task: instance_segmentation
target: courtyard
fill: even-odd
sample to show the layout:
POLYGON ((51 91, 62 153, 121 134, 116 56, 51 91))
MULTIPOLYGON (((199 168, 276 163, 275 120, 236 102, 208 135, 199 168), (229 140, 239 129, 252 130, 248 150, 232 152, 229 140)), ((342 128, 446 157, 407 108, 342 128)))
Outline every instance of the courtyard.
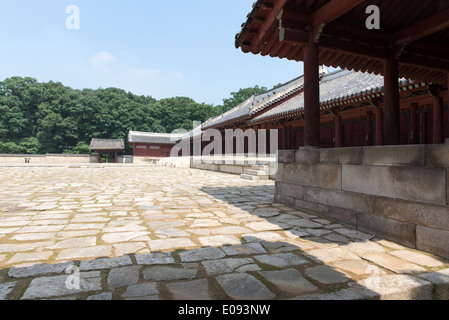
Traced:
POLYGON ((0 300, 62 299, 77 300, 272 300, 295 299, 305 300, 426 299, 449 299, 449 262, 441 258, 405 247, 371 234, 361 232, 335 221, 291 208, 274 202, 275 181, 243 181, 239 176, 192 169, 129 165, 125 166, 45 167, 0 167, 0 300))

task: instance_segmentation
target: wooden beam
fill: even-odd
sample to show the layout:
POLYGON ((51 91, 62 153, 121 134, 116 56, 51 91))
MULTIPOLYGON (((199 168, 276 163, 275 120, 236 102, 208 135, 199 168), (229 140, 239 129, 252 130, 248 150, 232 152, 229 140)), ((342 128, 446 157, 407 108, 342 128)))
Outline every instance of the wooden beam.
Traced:
MULTIPOLYGON (((388 49, 366 45, 359 43, 328 36, 322 36, 319 43, 319 48, 328 49, 340 52, 348 53, 354 55, 358 55, 371 58, 382 59, 389 58, 390 54, 388 49)), ((303 45, 307 44, 310 36, 309 33, 301 30, 289 28, 281 28, 279 35, 279 40, 282 42, 287 42, 292 44, 303 45)))
POLYGON ((427 57, 425 56, 421 56, 409 54, 403 54, 400 59, 400 63, 404 65, 416 66, 423 67, 433 70, 438 71, 449 72, 449 60, 436 59, 427 57))
POLYGON ((332 0, 327 3, 322 7, 316 11, 311 15, 311 23, 314 28, 318 28, 322 26, 322 25, 326 25, 337 19, 348 12, 356 7, 366 0, 332 0))
MULTIPOLYGON (((341 39, 325 35, 322 35, 320 41, 319 48, 331 50, 348 54, 377 59, 382 60, 388 59, 391 55, 389 49, 385 48, 367 45, 350 40, 341 39)), ((415 55, 411 52, 406 52, 401 55, 399 62, 402 65, 406 65, 423 67, 437 71, 449 72, 449 61, 441 58, 424 56, 425 55, 415 55)), ((304 46, 307 43, 310 36, 308 32, 302 30, 289 28, 280 28, 279 39, 281 41, 304 46)), ((444 57, 446 59, 446 54, 444 57)))
POLYGON ((257 35, 252 42, 251 45, 254 48, 258 48, 261 44, 263 39, 267 32, 276 21, 277 23, 277 18, 280 12, 288 0, 279 0, 274 2, 274 4, 272 8, 266 8, 268 12, 267 16, 265 17, 265 21, 259 31, 257 35))
POLYGON ((426 37, 448 28, 449 28, 449 8, 434 15, 401 30, 394 34, 392 38, 392 41, 397 44, 409 43, 426 37))

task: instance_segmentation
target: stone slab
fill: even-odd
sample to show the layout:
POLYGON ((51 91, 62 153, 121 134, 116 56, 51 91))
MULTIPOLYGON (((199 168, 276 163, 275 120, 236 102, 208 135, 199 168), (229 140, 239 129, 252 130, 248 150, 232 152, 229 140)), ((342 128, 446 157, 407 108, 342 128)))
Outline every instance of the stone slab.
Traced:
POLYGON ((433 288, 431 283, 408 275, 389 275, 375 278, 369 278, 349 285, 349 289, 353 290, 364 297, 369 300, 432 300, 433 294, 433 288))
POLYGON ((439 271, 430 273, 420 274, 419 277, 433 284, 434 288, 434 294, 433 299, 438 300, 449 300, 449 269, 445 269, 439 271))
POLYGON ((77 294, 83 292, 99 291, 102 290, 100 271, 95 271, 91 272, 81 272, 79 275, 79 287, 77 288, 74 282, 71 282, 71 277, 76 275, 70 275, 50 277, 42 277, 33 279, 31 283, 25 292, 21 299, 26 300, 41 298, 61 297, 63 296, 77 294), (73 286, 68 285, 66 284, 72 284, 73 286))
POLYGON ((446 170, 415 167, 403 167, 371 166, 343 165, 342 170, 342 190, 347 191, 371 195, 417 201, 445 205, 447 196, 446 183, 446 170))
POLYGON ((308 268, 305 272, 306 276, 315 280, 323 284, 340 284, 345 283, 351 281, 351 277, 342 271, 339 271, 327 265, 317 266, 308 268))
POLYGON ((209 285, 207 279, 201 279, 197 280, 184 282, 180 282, 168 283, 167 287, 171 295, 173 300, 197 300, 201 301, 208 300, 212 300, 212 298, 209 294, 209 285))
POLYGON ((174 239, 152 240, 148 242, 149 246, 152 251, 158 251, 176 249, 193 247, 197 246, 197 245, 187 238, 177 238, 175 239, 174 239))
POLYGON ((404 145, 400 146, 385 146, 363 147, 363 164, 366 165, 389 166, 407 166, 422 167, 426 165, 426 146, 422 145, 404 145))
POLYGON ((319 291, 317 287, 308 281, 295 269, 286 269, 288 270, 274 271, 260 271, 259 274, 267 280, 276 286, 283 291, 292 294, 302 295, 306 294, 310 294, 319 291))
POLYGON ((229 296, 235 300, 267 300, 275 298, 275 294, 272 292, 258 280, 254 276, 244 273, 240 274, 231 274, 219 276, 217 277, 217 281, 227 294, 229 296))
POLYGON ((427 227, 423 226, 417 226, 416 231, 416 247, 417 249, 433 253, 433 254, 449 259, 449 231, 445 231, 427 227))
POLYGON ((347 289, 343 289, 335 293, 331 293, 316 295, 302 296, 298 297, 298 300, 302 300, 323 301, 355 301, 366 300, 363 296, 351 290, 347 289))
POLYGON ((426 269, 410 262, 403 260, 393 256, 386 253, 370 253, 362 256, 363 258, 389 270, 399 274, 411 274, 422 273, 426 271, 426 269))
POLYGON ((363 231, 370 232, 374 233, 380 237, 383 237, 387 239, 410 247, 414 247, 416 242, 416 225, 408 222, 391 219, 379 216, 372 214, 365 214, 361 213, 357 215, 359 216, 358 225, 359 229, 363 231))
POLYGON ((349 147, 347 148, 320 149, 320 162, 325 163, 330 162, 328 163, 347 164, 358 165, 362 164, 362 147, 349 147))
POLYGON ((329 263, 342 260, 361 260, 358 256, 349 251, 344 250, 338 247, 339 248, 329 248, 313 250, 305 252, 304 255, 319 263, 329 263))
POLYGON ((62 273, 66 270, 74 265, 74 262, 65 262, 67 263, 51 264, 38 264, 28 267, 21 268, 19 267, 13 267, 9 269, 8 273, 8 277, 17 278, 38 277, 53 274, 58 274, 62 273))
POLYGON ((308 261, 294 254, 290 253, 279 253, 281 254, 263 255, 258 255, 253 257, 261 263, 270 265, 281 268, 291 266, 297 266, 305 264, 309 263, 308 262, 308 261))
POLYGON ((445 167, 445 168, 449 167, 449 144, 441 144, 439 145, 426 145, 425 148, 426 165, 429 167, 445 167))
POLYGON ((236 237, 232 235, 217 235, 219 236, 201 237, 199 238, 199 242, 204 246, 209 246, 218 247, 226 245, 237 245, 241 244, 241 241, 236 237))
POLYGON ((6 300, 7 297, 9 293, 11 293, 15 286, 16 282, 9 282, 11 283, 0 284, 0 301, 5 300, 6 300))
POLYGON ((128 287, 124 294, 121 296, 124 298, 129 298, 144 297, 148 296, 157 295, 159 294, 159 290, 157 288, 157 284, 155 283, 144 283, 142 284, 132 285, 128 287))
POLYGON ((342 174, 341 165, 335 164, 284 164, 283 167, 282 178, 281 182, 306 186, 320 187, 324 188, 341 190, 342 184, 342 174))
POLYGON ((285 197, 289 197, 293 199, 302 199, 304 195, 304 193, 303 186, 297 185, 299 184, 294 184, 286 183, 278 181, 277 183, 276 181, 276 188, 275 193, 279 195, 281 195, 285 197))
POLYGON ((384 217, 407 222, 432 228, 444 230, 449 230, 449 208, 446 206, 438 206, 427 204, 393 199, 380 197, 375 199, 375 214, 384 217))
POLYGON ((319 162, 320 156, 320 149, 316 148, 313 148, 303 147, 296 151, 295 156, 295 162, 299 164, 314 164, 319 162))
POLYGON ((168 253, 156 252, 155 253, 143 254, 135 255, 136 260, 139 265, 160 265, 175 264, 175 261, 171 253, 167 252, 168 253))
POLYGON ((145 269, 142 273, 145 280, 161 281, 184 280, 188 280, 193 279, 196 277, 198 270, 169 267, 161 266, 157 266, 147 269, 145 269))
POLYGON ((86 261, 82 261, 80 265, 80 270, 83 271, 101 270, 106 269, 114 268, 131 265, 132 263, 131 258, 128 256, 121 256, 123 257, 109 258, 105 258, 94 260, 86 261))
POLYGON ((230 256, 242 255, 246 255, 261 254, 266 253, 266 250, 258 243, 250 243, 248 244, 232 246, 225 246, 222 248, 225 253, 230 256))
POLYGON ((62 250, 56 258, 56 260, 72 260, 88 258, 95 258, 111 256, 110 255, 112 251, 112 246, 104 245, 92 247, 86 248, 80 248, 66 249, 62 250))
POLYGON ((88 301, 108 301, 112 300, 112 293, 108 292, 104 292, 106 293, 103 293, 92 295, 87 298, 88 301))
POLYGON ((120 268, 112 269, 109 273, 107 281, 109 288, 118 288, 137 284, 140 275, 139 271, 141 267, 139 266, 129 266, 120 268))
POLYGON ((357 211, 359 212, 372 213, 374 212, 373 203, 374 198, 360 193, 342 191, 319 188, 305 187, 304 190, 304 200, 308 201, 322 204, 330 206, 342 208, 357 211))
POLYGON ((406 260, 413 263, 421 266, 434 268, 436 267, 440 267, 445 266, 443 262, 435 258, 430 256, 423 253, 419 253, 414 251, 408 250, 395 250, 397 251, 392 251, 388 253, 392 255, 404 260, 406 260))
POLYGON ((208 275, 216 275, 235 272, 259 271, 260 269, 257 264, 255 264, 254 260, 250 258, 228 258, 226 259, 213 260, 207 261, 203 261, 202 264, 205 270, 208 275))
MULTIPOLYGON (((223 250, 219 248, 212 247, 210 248, 203 248, 192 250, 180 252, 179 255, 181 259, 182 262, 195 262, 199 261, 219 259, 225 257, 226 255, 223 251, 223 250)), ((224 250, 227 247, 223 247, 224 250)))

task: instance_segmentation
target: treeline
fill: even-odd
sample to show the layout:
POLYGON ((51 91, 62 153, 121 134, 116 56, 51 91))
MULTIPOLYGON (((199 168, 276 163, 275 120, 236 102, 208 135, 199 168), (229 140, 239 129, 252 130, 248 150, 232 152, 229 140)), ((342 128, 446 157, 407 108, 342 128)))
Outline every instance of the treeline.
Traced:
POLYGON ((188 97, 179 97, 157 100, 149 96, 139 96, 117 88, 76 90, 57 82, 40 83, 34 78, 13 77, 0 82, 0 153, 42 154, 49 153, 90 153, 89 144, 92 138, 115 139, 126 139, 129 131, 169 133, 176 129, 192 130, 193 121, 205 121, 226 111, 244 101, 252 95, 265 91, 264 87, 247 88, 231 93, 231 97, 223 100, 223 105, 217 106, 196 102, 188 97))

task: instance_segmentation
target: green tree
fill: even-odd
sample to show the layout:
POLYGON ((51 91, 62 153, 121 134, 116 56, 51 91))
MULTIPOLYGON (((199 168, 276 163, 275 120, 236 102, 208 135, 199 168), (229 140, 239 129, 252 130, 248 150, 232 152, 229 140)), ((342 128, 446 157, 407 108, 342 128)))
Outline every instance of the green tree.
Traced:
POLYGON ((257 85, 253 87, 241 89, 236 92, 231 92, 231 97, 226 99, 223 99, 223 105, 218 107, 219 114, 226 112, 239 105, 254 95, 257 95, 267 91, 267 87, 260 87, 257 85))

